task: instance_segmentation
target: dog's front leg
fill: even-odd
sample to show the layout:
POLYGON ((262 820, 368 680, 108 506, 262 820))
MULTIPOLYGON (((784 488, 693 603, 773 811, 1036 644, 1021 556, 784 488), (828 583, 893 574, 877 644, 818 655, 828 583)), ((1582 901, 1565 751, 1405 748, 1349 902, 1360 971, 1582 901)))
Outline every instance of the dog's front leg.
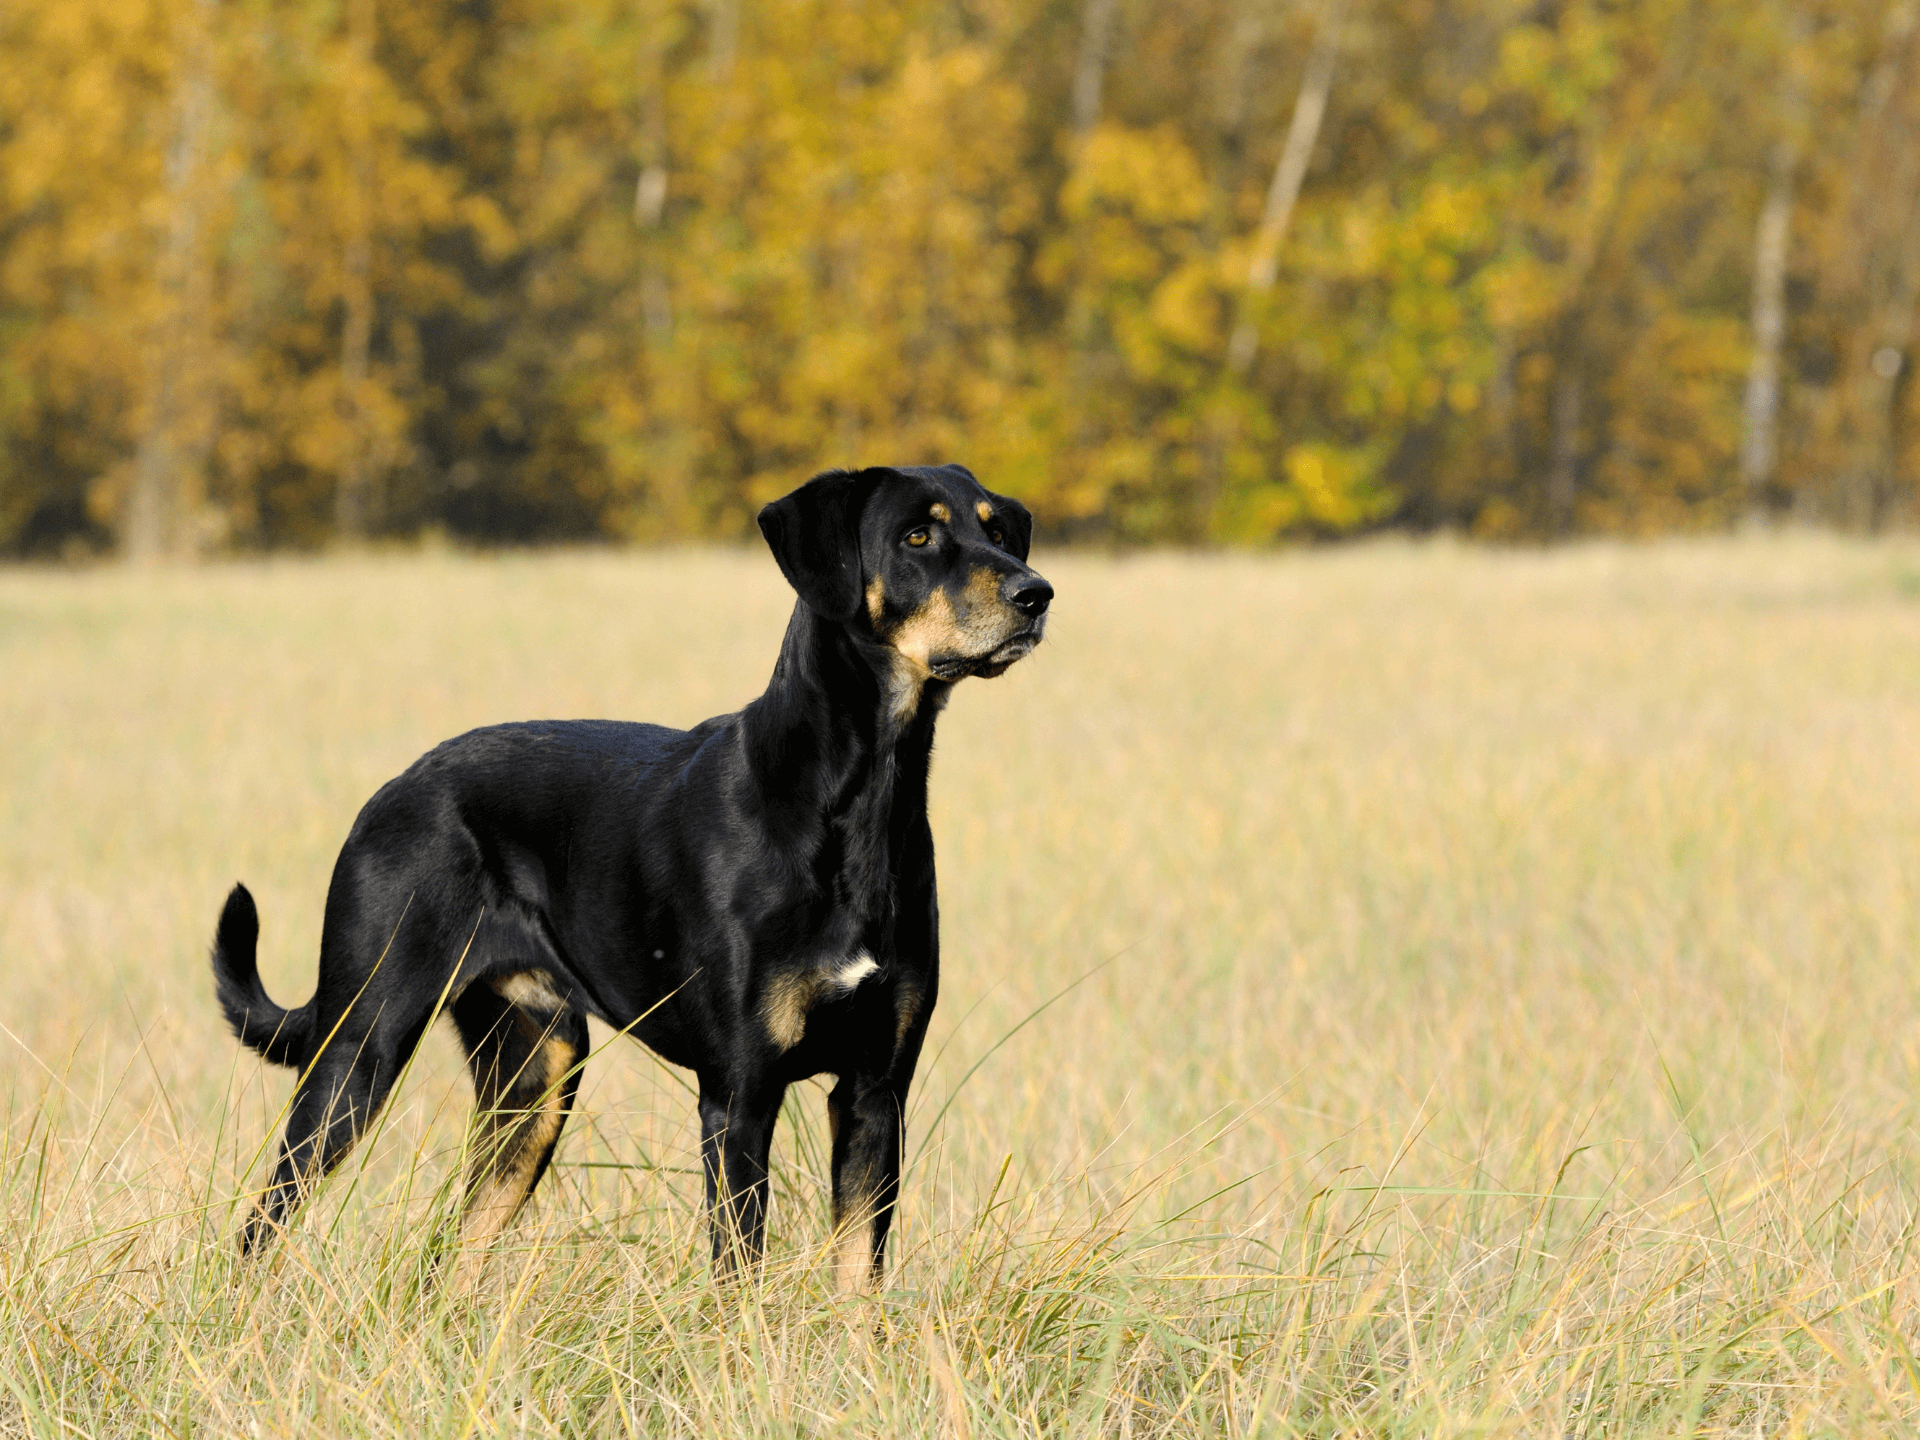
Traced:
POLYGON ((892 1077, 844 1075, 828 1096, 831 1149, 835 1284, 841 1292, 863 1292, 877 1287, 884 1274, 884 1252, 898 1196, 903 1138, 904 1093, 892 1077))
POLYGON ((711 1083, 703 1076, 699 1109, 702 1123, 702 1156, 716 1277, 727 1278, 758 1263, 764 1249, 770 1151, 774 1126, 784 1094, 784 1086, 711 1083))

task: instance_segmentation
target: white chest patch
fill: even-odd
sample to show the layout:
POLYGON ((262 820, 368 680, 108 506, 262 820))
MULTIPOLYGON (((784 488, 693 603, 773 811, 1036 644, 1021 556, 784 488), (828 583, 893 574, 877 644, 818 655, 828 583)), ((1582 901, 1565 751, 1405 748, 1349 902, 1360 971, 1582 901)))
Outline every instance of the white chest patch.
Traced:
POLYGON ((830 973, 828 983, 838 989, 847 990, 857 987, 863 979, 879 970, 878 964, 869 953, 862 951, 852 956, 842 966, 830 973))

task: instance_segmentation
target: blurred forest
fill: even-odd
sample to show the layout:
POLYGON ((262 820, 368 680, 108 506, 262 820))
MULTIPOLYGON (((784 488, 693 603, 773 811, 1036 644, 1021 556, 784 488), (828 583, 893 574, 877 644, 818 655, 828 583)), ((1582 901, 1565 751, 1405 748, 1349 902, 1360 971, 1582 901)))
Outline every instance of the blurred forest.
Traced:
POLYGON ((1396 525, 1506 536, 1651 532, 1789 515, 1866 531, 1914 518, 1920 486, 1920 408, 1909 380, 1920 273, 1920 14, 1909 0, 500 0, 15 0, 0 10, 0 553, 178 555, 444 533, 480 541, 742 535, 757 505, 827 464, 959 460, 1030 505, 1055 539, 1251 543, 1396 525))

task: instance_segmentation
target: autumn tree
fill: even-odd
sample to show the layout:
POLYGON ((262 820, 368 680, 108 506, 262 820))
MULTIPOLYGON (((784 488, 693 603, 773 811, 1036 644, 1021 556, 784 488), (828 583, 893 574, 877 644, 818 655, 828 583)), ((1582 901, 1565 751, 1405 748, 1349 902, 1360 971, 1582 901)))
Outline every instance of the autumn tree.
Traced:
POLYGON ((1867 529, 1913 515, 1920 459, 1909 365, 1920 276, 1920 42, 1910 9, 1856 0, 1411 0, 1002 0, 967 8, 915 0, 497 0, 487 8, 414 0, 26 0, 0 13, 0 541, 12 553, 115 546, 131 556, 357 541, 439 527, 486 541, 745 535, 760 502, 824 464, 961 458, 1028 502, 1055 537, 1244 544, 1397 525, 1514 537, 1715 527, 1789 511, 1867 529))

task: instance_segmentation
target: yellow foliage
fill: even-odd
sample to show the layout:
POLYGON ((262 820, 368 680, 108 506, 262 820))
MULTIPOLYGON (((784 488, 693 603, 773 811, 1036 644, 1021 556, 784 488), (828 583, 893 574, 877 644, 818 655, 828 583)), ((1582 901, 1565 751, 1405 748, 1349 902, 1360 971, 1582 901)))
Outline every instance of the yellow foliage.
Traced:
POLYGON ((445 530, 484 539, 747 534, 756 505, 824 464, 969 459, 1062 534, 1191 541, 1340 533, 1399 520, 1503 534, 1717 525, 1752 503, 1738 477, 1757 218, 1778 155, 1795 157, 1782 465, 1767 496, 1875 524, 1912 509, 1920 445, 1910 374, 1920 251, 1902 177, 1920 170, 1920 53, 1906 33, 1844 6, 1797 27, 1785 8, 1578 0, 1523 18, 1490 1, 1343 8, 1328 115, 1282 233, 1263 230, 1314 22, 1210 0, 1127 15, 1103 51, 1081 45, 1079 10, 1008 0, 956 15, 918 0, 507 0, 482 10, 431 0, 22 0, 0 12, 0 549, 320 545, 337 536, 445 530))
POLYGON ((1097 126, 1081 143, 1061 198, 1062 211, 1071 220, 1081 220, 1098 210, 1119 211, 1143 225, 1172 225, 1196 221, 1208 207, 1208 188, 1192 152, 1171 125, 1141 131, 1110 123, 1097 126))

